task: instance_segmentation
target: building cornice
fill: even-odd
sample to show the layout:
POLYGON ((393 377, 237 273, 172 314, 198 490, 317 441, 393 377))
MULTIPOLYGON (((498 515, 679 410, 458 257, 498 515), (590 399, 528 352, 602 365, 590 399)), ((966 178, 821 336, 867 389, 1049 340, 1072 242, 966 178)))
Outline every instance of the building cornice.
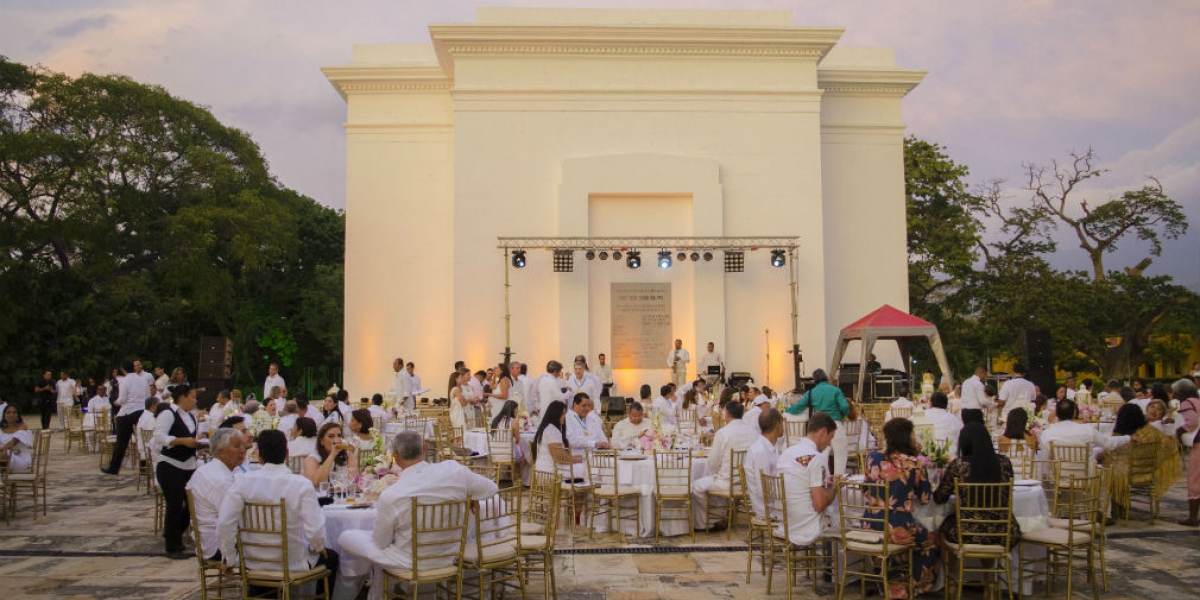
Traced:
POLYGON ((828 94, 883 96, 892 97, 904 97, 922 81, 927 72, 916 70, 894 69, 832 68, 819 67, 817 73, 818 87, 828 94))
POLYGON ((452 82, 438 66, 429 66, 352 65, 337 67, 324 67, 322 71, 344 100, 349 93, 382 93, 448 91, 452 88, 452 82))
POLYGON ((455 57, 486 55, 515 56, 589 55, 604 56, 695 57, 792 58, 819 61, 840 39, 843 28, 626 26, 504 25, 430 25, 430 32, 439 61, 448 76, 453 78, 455 57))

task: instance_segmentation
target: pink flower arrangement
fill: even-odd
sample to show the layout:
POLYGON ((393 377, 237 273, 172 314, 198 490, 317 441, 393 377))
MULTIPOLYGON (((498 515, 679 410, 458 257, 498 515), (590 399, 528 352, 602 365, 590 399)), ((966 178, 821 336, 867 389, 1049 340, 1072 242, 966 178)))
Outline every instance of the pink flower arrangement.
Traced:
POLYGON ((646 430, 640 439, 640 445, 644 451, 669 449, 672 445, 672 440, 671 436, 663 435, 652 429, 646 430))
POLYGON ((1078 407, 1080 415, 1085 421, 1094 421, 1100 418, 1101 411, 1101 407, 1097 405, 1087 404, 1080 404, 1078 407))

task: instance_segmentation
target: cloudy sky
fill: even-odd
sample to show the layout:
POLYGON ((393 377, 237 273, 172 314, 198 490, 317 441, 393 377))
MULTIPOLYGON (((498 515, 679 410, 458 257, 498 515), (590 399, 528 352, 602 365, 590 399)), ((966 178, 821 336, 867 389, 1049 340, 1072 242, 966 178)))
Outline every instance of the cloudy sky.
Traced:
MULTIPOLYGON (((1172 274, 1178 281, 1200 291, 1200 4, 1193 0, 1125 0, 966 2, 960 0, 876 1, 665 0, 480 2, 456 0, 331 2, 327 1, 5 0, 0 9, 0 55, 67 73, 123 73, 211 108, 222 121, 252 133, 283 183, 333 207, 344 207, 344 105, 318 68, 349 62, 353 43, 427 43, 429 23, 473 22, 475 6, 560 6, 724 9, 751 8, 792 10, 796 25, 845 26, 844 45, 893 47, 900 66, 930 71, 925 81, 904 102, 911 134, 945 145, 953 159, 970 167, 974 183, 1002 177, 1020 199, 1022 162, 1044 162, 1092 146, 1111 173, 1086 191, 1093 204, 1157 176, 1171 197, 1183 204, 1193 225, 1185 238, 1169 244, 1152 271, 1172 274)), ((1064 235, 1063 264, 1084 269, 1086 263, 1064 235)), ((1142 253, 1127 247, 1108 266, 1121 267, 1142 253)))

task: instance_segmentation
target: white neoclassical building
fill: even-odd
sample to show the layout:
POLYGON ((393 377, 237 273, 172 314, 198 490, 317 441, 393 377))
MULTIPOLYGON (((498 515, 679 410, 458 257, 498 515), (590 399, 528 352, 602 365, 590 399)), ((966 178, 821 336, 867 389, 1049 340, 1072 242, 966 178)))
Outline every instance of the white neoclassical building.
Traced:
POLYGON ((363 394, 390 388, 392 358, 412 360, 436 396, 455 359, 477 368, 499 362, 506 344, 505 277, 510 280, 511 347, 536 375, 547 360, 608 353, 622 393, 633 396, 635 384, 667 381, 666 348, 679 337, 695 361, 710 340, 724 356, 729 370, 748 372, 779 389, 791 388, 791 300, 788 270, 771 267, 769 247, 745 253, 745 272, 726 274, 719 251, 711 262, 677 261, 666 271, 654 265, 659 248, 642 248, 644 266, 630 270, 623 260, 588 260, 576 251, 571 273, 553 272, 551 252, 529 249, 525 269, 512 269, 499 237, 700 236, 787 236, 796 238, 798 338, 807 371, 825 365, 840 328, 884 303, 907 308, 902 98, 920 82, 925 72, 898 68, 889 49, 841 47, 841 28, 793 26, 791 12, 479 9, 475 23, 429 25, 431 45, 356 45, 351 63, 322 70, 347 103, 347 215, 344 385, 363 394), (617 291, 632 282, 666 293, 650 331, 655 339, 629 339, 630 309, 617 291), (662 348, 660 364, 647 364, 644 353, 662 348))

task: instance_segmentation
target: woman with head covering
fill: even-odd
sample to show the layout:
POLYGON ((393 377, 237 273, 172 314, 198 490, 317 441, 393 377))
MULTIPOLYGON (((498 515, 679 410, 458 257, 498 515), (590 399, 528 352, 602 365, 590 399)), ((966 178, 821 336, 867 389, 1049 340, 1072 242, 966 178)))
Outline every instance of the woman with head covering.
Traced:
MULTIPOLYGON (((986 426, 979 423, 968 423, 960 433, 958 443, 959 456, 949 464, 937 490, 933 494, 934 502, 941 504, 947 502, 955 492, 955 483, 1000 483, 1012 481, 1014 477, 1012 465, 1008 457, 996 453, 986 426)), ((959 539, 958 526, 955 513, 951 513, 942 523, 939 532, 948 541, 957 543, 959 539)), ((962 542, 976 544, 996 544, 996 539, 985 536, 973 536, 968 534, 962 542)), ((1010 549, 1020 538, 1020 528, 1014 517, 1011 523, 1010 549)), ((999 523, 982 525, 984 533, 990 532, 998 533, 1002 530, 999 523)), ((964 517, 987 519, 987 514, 968 514, 964 512, 964 517)), ((1009 423, 1012 423, 1012 414, 1024 410, 1019 408, 1010 413, 1009 423)), ((1009 497, 1003 497, 1004 502, 1008 503, 1009 497)))

